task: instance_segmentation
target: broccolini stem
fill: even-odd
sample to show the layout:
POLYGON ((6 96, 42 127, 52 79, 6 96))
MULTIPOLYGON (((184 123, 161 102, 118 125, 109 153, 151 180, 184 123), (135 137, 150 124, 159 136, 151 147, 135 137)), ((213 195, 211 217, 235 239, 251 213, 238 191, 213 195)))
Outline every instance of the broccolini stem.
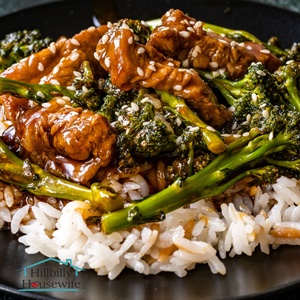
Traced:
POLYGON ((218 34, 222 34, 227 36, 232 39, 241 38, 243 38, 252 42, 262 45, 269 50, 275 55, 282 56, 286 54, 286 51, 274 45, 271 45, 262 41, 255 36, 249 32, 244 30, 238 30, 227 28, 220 26, 208 23, 204 23, 203 28, 204 29, 208 31, 209 30, 210 30, 218 34))
POLYGON ((194 175, 191 176, 184 180, 177 180, 167 188, 156 194, 150 196, 139 202, 131 204, 130 206, 112 213, 102 215, 101 220, 101 227, 104 232, 109 233, 136 225, 150 222, 163 220, 166 214, 185 205, 195 202, 200 199, 204 199, 222 193, 234 183, 245 176, 254 175, 256 172, 247 171, 247 166, 264 159, 265 156, 278 151, 287 146, 291 143, 290 139, 293 134, 280 134, 270 141, 268 134, 261 135, 256 131, 251 131, 248 137, 243 137, 230 144, 226 152, 220 155, 207 166, 194 175))
POLYGON ((219 154, 225 151, 227 147, 224 141, 223 141, 219 132, 210 126, 209 126, 202 120, 188 107, 183 99, 175 96, 163 91, 156 90, 157 94, 161 97, 161 101, 167 105, 171 108, 175 110, 180 117, 194 126, 198 126, 202 134, 203 139, 206 143, 207 147, 211 152, 215 154, 219 154))
POLYGON ((72 182, 57 177, 48 173, 38 166, 29 162, 28 160, 23 161, 16 156, 0 138, 0 179, 4 182, 18 186, 37 196, 50 196, 67 200, 90 201, 93 206, 103 212, 109 212, 123 207, 123 201, 109 188, 96 184, 92 184, 91 189, 72 182))

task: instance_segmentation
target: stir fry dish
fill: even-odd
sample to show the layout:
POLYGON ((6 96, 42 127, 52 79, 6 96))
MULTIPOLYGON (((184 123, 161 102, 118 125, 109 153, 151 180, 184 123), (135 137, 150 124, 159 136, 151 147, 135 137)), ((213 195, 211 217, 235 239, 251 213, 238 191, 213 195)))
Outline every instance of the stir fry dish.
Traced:
POLYGON ((63 257, 68 253, 79 267, 95 269, 99 275, 108 275, 113 280, 125 266, 145 274, 156 274, 162 271, 172 271, 181 277, 198 263, 208 263, 213 273, 225 274, 225 268, 220 259, 242 253, 251 255, 258 244, 263 252, 268 253, 270 247, 285 244, 300 244, 300 181, 300 45, 296 42, 287 49, 282 48, 277 38, 272 36, 266 43, 247 31, 226 28, 197 19, 177 9, 171 9, 154 23, 124 18, 116 22, 85 29, 72 37, 62 37, 55 41, 48 37, 43 38, 38 30, 9 33, 0 42, 0 102, 1 106, 0 173, 0 227, 23 233, 19 240, 26 245, 28 254, 40 252, 49 257, 63 257), (102 262, 111 254, 115 261, 102 262))

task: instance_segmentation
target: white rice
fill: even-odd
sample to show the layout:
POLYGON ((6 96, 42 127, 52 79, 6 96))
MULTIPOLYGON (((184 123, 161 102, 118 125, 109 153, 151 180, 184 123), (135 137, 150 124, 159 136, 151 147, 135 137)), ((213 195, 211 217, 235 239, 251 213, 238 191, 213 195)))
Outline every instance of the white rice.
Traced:
MULTIPOLYGON (((61 211, 47 203, 35 201, 34 205, 26 205, 19 209, 12 215, 9 209, 8 205, 0 207, 0 224, 10 223, 12 233, 20 232, 24 234, 18 240, 26 246, 26 252, 30 254, 41 253, 49 257, 56 257, 62 260, 71 259, 75 266, 86 269, 93 269, 100 276, 106 276, 110 279, 115 279, 126 267, 142 274, 157 274, 161 272, 173 272, 180 277, 186 276, 189 270, 200 264, 207 264, 213 273, 226 274, 226 267, 222 260, 228 256, 233 257, 237 255, 252 255, 258 246, 261 251, 267 254, 282 244, 300 245, 300 183, 293 179, 281 177, 276 183, 264 189, 258 187, 254 202, 250 202, 250 197, 236 194, 232 203, 228 204, 223 203, 219 213, 210 200, 201 200, 191 205, 187 208, 181 208, 167 215, 166 219, 159 223, 147 224, 139 229, 125 230, 108 234, 99 231, 93 232, 86 224, 82 216, 83 212, 90 207, 89 202, 70 201, 61 211), (277 234, 284 231, 293 232, 294 236, 283 235, 277 234), (33 217, 28 220, 29 212, 33 217)), ((135 193, 145 196, 148 192, 144 179, 140 176, 135 176, 118 191, 122 193, 135 193)), ((113 180, 111 185, 117 185, 117 180, 113 180)))

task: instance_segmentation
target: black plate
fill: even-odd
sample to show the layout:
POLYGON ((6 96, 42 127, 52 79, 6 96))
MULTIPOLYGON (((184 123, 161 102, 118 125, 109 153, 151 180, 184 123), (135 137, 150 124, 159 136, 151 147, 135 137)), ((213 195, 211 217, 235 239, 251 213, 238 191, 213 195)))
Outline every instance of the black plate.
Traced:
MULTIPOLYGON (((187 277, 179 278, 174 274, 164 273, 154 276, 144 276, 129 270, 124 271, 117 279, 111 281, 104 277, 99 277, 92 271, 81 272, 78 278, 82 292, 57 292, 31 293, 18 291, 22 286, 23 274, 18 270, 46 258, 41 255, 28 255, 24 252, 25 247, 17 242, 17 236, 13 236, 7 231, 0 231, 0 299, 61 299, 124 299, 128 300, 141 299, 186 299, 190 300, 199 299, 241 299, 258 298, 297 299, 297 291, 300 287, 300 247, 282 247, 268 255, 263 254, 258 250, 250 257, 244 255, 224 260, 227 270, 227 275, 212 275, 207 265, 201 265, 189 272, 187 277)), ((229 27, 248 30, 265 40, 274 35, 279 36, 283 46, 290 47, 293 41, 299 42, 300 36, 300 18, 298 14, 268 6, 241 1, 210 0, 206 1, 182 1, 160 0, 158 4, 152 0, 135 1, 130 0, 117 1, 117 9, 111 16, 122 17, 139 18, 147 20, 159 17, 170 8, 178 8, 201 20, 229 27)), ((56 38, 63 34, 68 37, 93 24, 92 19, 93 10, 91 1, 72 1, 62 1, 25 10, 0 19, 0 37, 12 31, 26 28, 30 29, 38 28, 45 34, 56 38)), ((50 261, 48 267, 57 268, 57 263, 50 261)), ((108 16, 111 11, 105 10, 108 16)))

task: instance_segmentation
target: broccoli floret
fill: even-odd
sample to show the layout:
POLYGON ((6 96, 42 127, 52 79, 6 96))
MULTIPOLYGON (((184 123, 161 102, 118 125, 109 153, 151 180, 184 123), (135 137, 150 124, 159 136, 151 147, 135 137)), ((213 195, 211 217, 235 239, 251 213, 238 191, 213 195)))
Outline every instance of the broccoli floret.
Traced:
POLYGON ((207 125, 203 120, 201 120, 199 116, 189 108, 183 99, 170 94, 166 92, 157 90, 156 92, 159 94, 160 98, 165 105, 170 109, 174 111, 182 120, 182 121, 186 122, 188 126, 193 126, 199 130, 205 143, 207 147, 212 153, 219 154, 225 151, 227 146, 222 139, 220 133, 212 127, 207 125))
POLYGON ((290 61, 290 62, 279 67, 274 73, 275 78, 278 89, 280 90, 282 94, 284 99, 290 104, 292 109, 293 108, 300 112, 300 62, 294 61, 290 61))
POLYGON ((147 93, 148 91, 144 89, 139 91, 138 95, 135 99, 126 98, 119 102, 117 102, 113 110, 114 112, 114 118, 112 125, 116 130, 118 135, 117 138, 118 166, 124 168, 133 168, 136 164, 143 163, 148 158, 155 157, 163 153, 170 151, 174 151, 176 148, 176 142, 177 136, 172 128, 170 121, 172 119, 167 120, 163 110, 160 101, 153 96, 147 93))
POLYGON ((192 169, 193 167, 192 173, 190 170, 190 162, 188 158, 187 157, 179 158, 175 159, 171 164, 166 167, 165 173, 165 177, 167 184, 167 185, 171 185, 174 181, 178 179, 178 178, 185 179, 191 175, 191 173, 194 174, 201 170, 205 167, 211 162, 212 162, 215 157, 216 156, 209 152, 201 152, 201 150, 193 160, 192 169))
POLYGON ((138 94, 138 91, 134 89, 128 91, 124 91, 118 88, 114 85, 112 84, 110 76, 109 76, 104 80, 103 78, 102 83, 102 88, 104 95, 103 99, 103 103, 101 107, 98 112, 105 116, 111 122, 113 122, 114 118, 114 111, 115 107, 119 109, 121 107, 126 104, 126 105, 136 98, 138 94))
POLYGON ((52 40, 49 36, 44 38, 39 30, 24 30, 22 31, 18 31, 5 35, 4 39, 0 40, 0 72, 4 71, 5 69, 9 67, 13 64, 19 62, 23 58, 27 57, 49 46, 52 40))
POLYGON ((132 29, 136 37, 136 38, 140 44, 145 44, 148 40, 150 36, 151 32, 151 29, 146 22, 140 20, 126 19, 125 20, 126 24, 132 29))
POLYGON ((295 112, 296 108, 292 102, 287 102, 284 96, 278 77, 267 70, 263 64, 259 63, 253 63, 249 66, 248 71, 242 79, 232 81, 221 77, 213 77, 205 71, 198 71, 208 82, 212 87, 217 88, 233 111, 234 117, 230 123, 224 128, 223 132, 232 132, 243 134, 247 132, 253 128, 257 128, 261 131, 267 133, 279 133, 284 127, 294 128, 300 120, 299 112, 295 112))

